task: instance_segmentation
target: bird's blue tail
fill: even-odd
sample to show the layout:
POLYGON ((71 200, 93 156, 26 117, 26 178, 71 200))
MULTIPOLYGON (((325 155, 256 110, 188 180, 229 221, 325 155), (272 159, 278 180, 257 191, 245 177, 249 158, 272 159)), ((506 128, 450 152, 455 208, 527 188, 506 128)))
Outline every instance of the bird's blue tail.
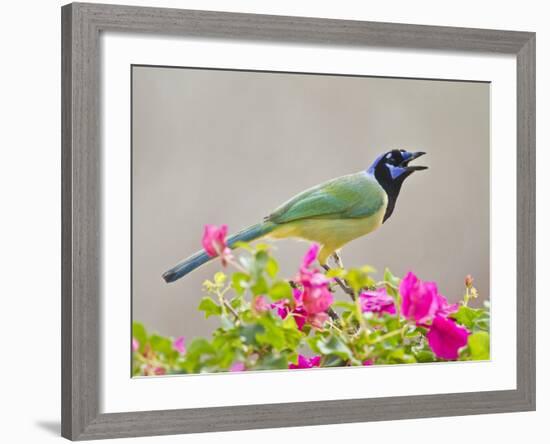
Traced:
MULTIPOLYGON (((166 272, 162 275, 163 278, 168 284, 175 281, 215 258, 208 255, 205 250, 200 250, 171 269, 166 272)), ((268 234, 274 229, 276 225, 270 222, 264 222, 249 227, 231 236, 227 240, 227 245, 232 249, 237 242, 249 242, 260 238, 268 234)))

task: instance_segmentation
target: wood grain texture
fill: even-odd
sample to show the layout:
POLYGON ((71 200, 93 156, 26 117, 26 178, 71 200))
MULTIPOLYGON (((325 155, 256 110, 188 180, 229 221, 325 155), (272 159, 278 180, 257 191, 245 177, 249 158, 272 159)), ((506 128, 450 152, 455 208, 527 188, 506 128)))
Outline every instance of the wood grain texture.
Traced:
POLYGON ((533 410, 535 404, 535 33, 292 17, 76 3, 62 7, 62 435, 70 439, 91 439, 311 425, 533 410), (517 337, 518 381, 516 390, 503 391, 276 404, 159 411, 103 414, 99 412, 100 277, 100 182, 101 164, 99 140, 99 32, 104 31, 147 33, 248 40, 295 42, 328 45, 449 50, 515 54, 517 58, 518 196, 517 212, 518 234, 517 337))
POLYGON ((100 181, 99 112, 99 87, 98 33, 85 11, 77 6, 68 5, 62 9, 62 67, 63 71, 62 86, 63 113, 62 122, 62 152, 63 162, 62 195, 63 255, 62 286, 62 367, 63 371, 62 394, 62 435, 75 438, 99 416, 99 352, 100 250, 100 181))
POLYGON ((533 33, 517 55, 517 330, 517 370, 518 390, 532 406, 535 410, 536 354, 536 215, 536 145, 535 141, 536 131, 535 125, 536 99, 535 35, 533 33))

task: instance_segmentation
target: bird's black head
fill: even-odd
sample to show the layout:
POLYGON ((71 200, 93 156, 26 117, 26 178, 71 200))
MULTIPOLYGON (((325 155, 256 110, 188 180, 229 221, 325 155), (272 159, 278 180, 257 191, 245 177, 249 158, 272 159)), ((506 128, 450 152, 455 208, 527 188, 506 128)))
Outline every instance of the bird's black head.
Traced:
POLYGON ((377 181, 384 189, 388 196, 388 204, 384 218, 384 222, 391 216, 402 185, 405 179, 410 176, 413 172, 428 169, 424 166, 408 165, 411 161, 425 154, 424 152, 411 152, 404 150, 392 150, 383 154, 378 157, 367 171, 367 173, 375 177, 377 181))

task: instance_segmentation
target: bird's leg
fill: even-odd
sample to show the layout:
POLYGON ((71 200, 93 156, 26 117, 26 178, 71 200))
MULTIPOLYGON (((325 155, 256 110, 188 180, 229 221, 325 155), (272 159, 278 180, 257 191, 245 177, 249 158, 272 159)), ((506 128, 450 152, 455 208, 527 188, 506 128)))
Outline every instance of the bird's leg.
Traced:
MULTIPOLYGON (((351 297, 351 299, 355 301, 356 298, 353 289, 347 285, 344 281, 338 277, 333 277, 334 281, 341 287, 343 291, 351 297)), ((321 265, 327 272, 332 269, 326 264, 321 264, 321 265)))
POLYGON ((339 268, 343 269, 344 267, 340 254, 336 251, 332 254, 332 258, 336 264, 339 268))

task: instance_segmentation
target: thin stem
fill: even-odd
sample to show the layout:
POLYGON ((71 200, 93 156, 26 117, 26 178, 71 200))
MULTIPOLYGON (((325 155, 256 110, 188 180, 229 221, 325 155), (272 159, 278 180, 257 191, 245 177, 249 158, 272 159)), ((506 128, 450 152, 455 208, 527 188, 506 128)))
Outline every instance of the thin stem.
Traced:
POLYGON ((238 261, 233 260, 233 257, 229 258, 227 258, 225 259, 227 263, 231 265, 239 271, 243 273, 248 274, 248 270, 245 269, 242 265, 238 263, 238 261))
POLYGON ((239 320, 239 316, 237 312, 225 298, 223 298, 223 303, 235 318, 237 320, 239 320))
POLYGON ((468 287, 466 287, 466 293, 464 297, 463 304, 463 306, 467 307, 470 299, 470 288, 468 287))
POLYGON ((359 299, 354 299, 356 311, 356 315, 360 325, 360 332, 361 330, 366 333, 370 332, 369 331, 366 321, 363 315, 361 304, 359 299))
POLYGON ((333 321, 340 321, 340 318, 336 312, 332 307, 329 307, 327 310, 328 315, 330 316, 333 321))
POLYGON ((227 300, 224 296, 226 290, 224 291, 217 290, 216 293, 218 297, 222 311, 224 315, 227 315, 227 310, 229 310, 236 320, 239 320, 239 315, 227 300))
POLYGON ((383 341, 399 334, 403 335, 405 331, 408 326, 406 325, 400 329, 392 331, 386 334, 379 337, 370 344, 375 344, 383 341))

